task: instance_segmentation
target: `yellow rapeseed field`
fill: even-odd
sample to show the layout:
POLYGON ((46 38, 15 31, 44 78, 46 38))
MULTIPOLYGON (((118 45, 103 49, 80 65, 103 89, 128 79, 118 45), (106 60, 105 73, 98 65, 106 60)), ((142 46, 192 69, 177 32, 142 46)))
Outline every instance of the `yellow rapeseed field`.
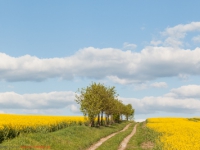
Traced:
POLYGON ((2 140, 8 138, 17 136, 20 133, 42 132, 49 132, 58 130, 71 125, 74 124, 82 124, 86 121, 84 117, 70 116, 50 116, 24 115, 4 114, 0 114, 0 139, 2 140))
POLYGON ((159 141, 163 143, 163 150, 200 150, 200 119, 196 118, 186 119, 188 118, 151 118, 147 119, 147 127, 148 127, 158 132, 163 134, 160 137, 159 141))

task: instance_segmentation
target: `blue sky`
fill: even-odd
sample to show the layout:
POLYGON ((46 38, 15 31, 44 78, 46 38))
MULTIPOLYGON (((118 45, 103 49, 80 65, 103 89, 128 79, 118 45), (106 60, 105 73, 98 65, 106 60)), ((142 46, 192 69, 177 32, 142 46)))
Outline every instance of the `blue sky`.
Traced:
POLYGON ((39 1, 12 0, 8 1, 0 1, 0 113, 36 114, 59 115, 82 115, 79 111, 78 107, 74 101, 74 94, 78 88, 85 87, 93 82, 101 82, 108 86, 115 86, 121 100, 126 104, 131 103, 136 110, 135 119, 144 119, 149 117, 170 116, 187 117, 200 116, 200 27, 199 8, 200 2, 196 0, 191 2, 185 1, 134 1, 128 0, 123 2, 121 1, 52 1, 48 0, 39 1))

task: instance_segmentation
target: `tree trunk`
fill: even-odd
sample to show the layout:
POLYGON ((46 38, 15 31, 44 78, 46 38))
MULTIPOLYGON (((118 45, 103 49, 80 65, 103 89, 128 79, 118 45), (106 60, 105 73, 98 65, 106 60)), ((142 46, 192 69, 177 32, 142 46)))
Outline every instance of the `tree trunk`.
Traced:
POLYGON ((101 111, 101 125, 103 125, 103 111, 101 111))
POLYGON ((111 124, 115 123, 114 122, 113 118, 113 114, 111 114, 111 124))
POLYGON ((109 115, 108 113, 108 126, 110 124, 110 120, 109 115))
POLYGON ((106 113, 105 117, 106 115, 105 120, 105 124, 107 127, 108 123, 108 117, 106 113))
POLYGON ((100 126, 100 114, 99 112, 97 122, 97 126, 100 126))

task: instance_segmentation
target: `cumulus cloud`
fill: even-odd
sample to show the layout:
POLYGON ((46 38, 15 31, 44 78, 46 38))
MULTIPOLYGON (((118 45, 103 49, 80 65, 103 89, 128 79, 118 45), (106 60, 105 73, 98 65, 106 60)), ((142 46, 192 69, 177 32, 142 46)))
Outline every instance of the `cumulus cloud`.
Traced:
MULTIPOLYGON (((68 80, 72 80, 77 77, 82 78, 103 79, 107 78, 119 84, 141 83, 164 77, 173 77, 175 76, 184 78, 186 74, 188 76, 193 75, 200 75, 200 48, 188 49, 178 48, 182 44, 181 40, 186 36, 187 32, 196 31, 200 31, 200 22, 194 22, 184 25, 182 24, 165 29, 162 35, 166 36, 163 46, 156 46, 163 43, 161 40, 153 41, 150 44, 154 46, 148 46, 144 48, 139 52, 136 52, 129 50, 124 51, 120 49, 110 48, 102 48, 102 49, 91 47, 84 48, 77 51, 74 55, 60 58, 47 58, 43 59, 35 56, 26 55, 19 57, 13 57, 4 53, 0 53, 0 80, 13 81, 42 81, 51 78, 59 78, 68 80)), ((124 48, 128 49, 135 48, 136 44, 124 43, 124 48)), ((197 37, 193 39, 197 40, 197 37)))
POLYGON ((166 94, 166 96, 168 96, 178 98, 184 98, 182 99, 187 98, 199 98, 200 100, 200 86, 198 85, 188 85, 186 86, 182 86, 178 88, 174 89, 171 90, 170 93, 166 94))
POLYGON ((173 27, 170 27, 164 30, 166 31, 162 32, 161 33, 161 34, 167 37, 164 43, 165 45, 170 46, 176 47, 183 46, 182 38, 183 39, 184 39, 188 32, 196 31, 200 31, 200 22, 192 22, 188 24, 180 24, 173 27))
POLYGON ((140 82, 152 80, 162 77, 166 77, 179 76, 180 74, 195 75, 200 75, 200 47, 193 50, 178 49, 167 47, 146 47, 140 52, 123 51, 119 49, 108 48, 100 49, 89 47, 80 50, 72 56, 63 58, 58 58, 42 59, 32 56, 27 55, 15 58, 0 52, 0 79, 8 81, 41 81, 49 78, 53 78, 57 77, 70 80, 74 78, 74 77, 78 77, 102 79, 107 77, 117 82, 121 83, 140 82))
MULTIPOLYGON (((139 114, 151 114, 159 112, 182 113, 193 113, 200 112, 200 85, 187 85, 172 89, 167 93, 162 96, 147 96, 140 99, 132 97, 134 98, 119 97, 120 101, 121 100, 126 104, 131 103, 133 107, 136 111, 136 115, 139 114)), ((7 111, 10 109, 16 109, 14 110, 20 109, 30 113, 37 113, 46 114, 54 112, 58 112, 66 108, 70 110, 75 113, 80 113, 79 106, 75 103, 74 99, 75 97, 75 93, 71 91, 66 91, 64 92, 52 92, 48 93, 30 94, 19 94, 11 92, 0 93, 0 109, 6 109, 7 111)))
POLYGON ((154 83, 153 83, 149 86, 156 88, 167 88, 167 83, 163 82, 156 82, 154 83))
POLYGON ((67 106, 69 106, 74 103, 74 99, 75 93, 71 91, 66 91, 68 92, 52 92, 48 93, 30 94, 21 94, 23 95, 14 92, 10 92, 0 93, 0 108, 3 109, 33 109, 31 110, 38 109, 56 109, 63 108, 67 106))
POLYGON ((132 104, 133 108, 135 108, 136 112, 136 114, 152 114, 157 112, 161 112, 180 113, 193 113, 200 112, 200 101, 197 99, 187 98, 189 99, 181 99, 170 97, 144 97, 143 99, 125 98, 121 98, 122 101, 128 103, 132 104))
POLYGON ((124 84, 130 84, 136 82, 135 80, 126 79, 120 78, 116 76, 107 76, 108 79, 115 83, 124 84))

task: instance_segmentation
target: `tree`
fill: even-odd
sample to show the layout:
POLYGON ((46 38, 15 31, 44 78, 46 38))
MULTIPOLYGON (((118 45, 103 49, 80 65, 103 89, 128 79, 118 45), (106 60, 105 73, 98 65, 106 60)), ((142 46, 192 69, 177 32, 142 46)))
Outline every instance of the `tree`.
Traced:
POLYGON ((97 116, 98 118, 97 123, 99 126, 100 122, 100 113, 102 109, 103 104, 103 100, 105 97, 106 89, 104 85, 99 83, 98 84, 94 83, 93 83, 85 88, 83 88, 78 90, 79 94, 78 93, 74 96, 76 97, 75 101, 81 106, 80 109, 83 112, 84 116, 88 116, 88 118, 90 122, 90 126, 94 126, 94 121, 97 116))
POLYGON ((83 112, 84 116, 88 116, 89 122, 90 120, 90 125, 91 127, 94 126, 94 121, 97 115, 100 113, 101 109, 102 102, 101 99, 101 92, 100 88, 101 84, 91 83, 93 84, 85 88, 80 89, 77 91, 81 93, 80 94, 76 94, 75 97, 76 98, 75 101, 81 106, 80 109, 83 112))
POLYGON ((112 115, 114 114, 115 104, 115 100, 117 96, 118 96, 116 92, 115 87, 108 87, 106 91, 106 98, 105 96, 106 100, 106 103, 104 105, 104 109, 106 116, 106 125, 108 125, 108 124, 113 122, 112 117, 113 119, 112 115))
POLYGON ((107 125, 110 123, 116 122, 120 122, 120 116, 122 121, 122 115, 125 115, 127 120, 134 114, 134 109, 133 109, 131 104, 125 105, 121 101, 117 99, 118 95, 116 92, 115 87, 107 87, 102 84, 98 83, 92 83, 91 85, 86 87, 87 88, 78 89, 78 91, 75 96, 75 101, 80 105, 80 109, 82 113, 83 111, 84 116, 87 116, 90 122, 90 127, 94 126, 94 122, 97 117, 97 125, 103 125, 103 116, 105 113, 105 124, 107 125))
POLYGON ((125 107, 124 112, 127 122, 129 118, 130 120, 131 116, 132 118, 134 114, 134 109, 133 109, 131 104, 127 104, 129 105, 125 105, 125 107))

